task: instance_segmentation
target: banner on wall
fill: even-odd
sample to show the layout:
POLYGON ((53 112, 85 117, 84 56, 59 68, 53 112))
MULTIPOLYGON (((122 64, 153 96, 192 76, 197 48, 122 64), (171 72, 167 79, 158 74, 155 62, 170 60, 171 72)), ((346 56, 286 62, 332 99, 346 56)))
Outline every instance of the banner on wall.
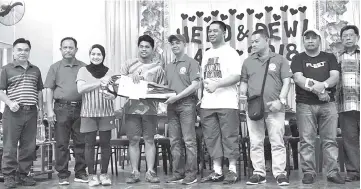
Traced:
MULTIPOLYGON (((281 10, 280 14, 272 14, 274 7, 270 6, 265 6, 263 12, 257 12, 253 9, 247 8, 245 12, 235 9, 229 9, 227 13, 222 13, 218 10, 211 11, 211 15, 206 15, 201 11, 196 11, 194 16, 183 13, 180 16, 182 20, 182 26, 176 30, 176 34, 182 34, 186 39, 187 43, 199 44, 196 50, 194 59, 201 62, 203 45, 209 41, 208 37, 203 38, 203 34, 207 36, 209 24, 213 21, 218 20, 225 22, 227 27, 225 41, 230 43, 231 46, 237 50, 239 56, 244 56, 248 53, 251 53, 251 46, 250 37, 253 31, 260 29, 264 29, 268 31, 270 38, 270 49, 274 52, 282 55, 290 61, 294 55, 300 53, 296 50, 300 48, 295 43, 289 42, 289 39, 297 37, 302 38, 301 34, 308 28, 308 23, 309 19, 306 18, 306 13, 307 7, 303 6, 295 8, 291 8, 286 5, 285 6, 277 7, 281 10), (247 52, 236 48, 237 43, 247 43, 247 52), (291 18, 288 18, 288 14, 290 14, 291 18), (264 23, 260 21, 264 19, 264 23)), ((209 48, 204 49, 208 50, 209 48)))

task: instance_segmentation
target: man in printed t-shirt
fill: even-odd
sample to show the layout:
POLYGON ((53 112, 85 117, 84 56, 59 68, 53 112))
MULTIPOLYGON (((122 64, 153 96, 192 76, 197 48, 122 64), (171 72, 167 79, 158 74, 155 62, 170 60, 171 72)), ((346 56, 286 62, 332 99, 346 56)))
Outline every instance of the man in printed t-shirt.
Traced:
POLYGON ((207 148, 213 161, 213 168, 214 172, 202 179, 202 182, 209 181, 218 182, 224 180, 225 185, 234 183, 238 180, 236 164, 239 154, 238 140, 239 128, 238 92, 236 84, 240 81, 241 69, 242 65, 238 54, 236 50, 225 44, 226 25, 220 21, 214 21, 209 25, 208 34, 209 39, 212 44, 212 48, 205 52, 202 62, 203 92, 203 97, 201 101, 201 107, 200 114, 204 137, 207 148), (229 159, 229 170, 224 178, 222 171, 222 162, 223 156, 229 159))
POLYGON ((338 121, 338 116, 334 96, 337 82, 339 81, 339 69, 336 57, 332 54, 321 51, 319 47, 321 40, 321 36, 319 31, 315 29, 309 29, 304 32, 303 36, 303 40, 305 48, 305 52, 298 54, 293 57, 291 67, 293 74, 293 78, 296 84, 296 108, 297 124, 299 128, 300 136, 300 158, 302 170, 304 174, 302 181, 305 184, 311 184, 315 182, 316 171, 315 170, 315 142, 318 128, 324 153, 324 157, 327 170, 327 179, 331 182, 339 184, 344 184, 345 180, 339 175, 339 167, 337 162, 338 154, 338 148, 336 140, 336 132, 338 121))

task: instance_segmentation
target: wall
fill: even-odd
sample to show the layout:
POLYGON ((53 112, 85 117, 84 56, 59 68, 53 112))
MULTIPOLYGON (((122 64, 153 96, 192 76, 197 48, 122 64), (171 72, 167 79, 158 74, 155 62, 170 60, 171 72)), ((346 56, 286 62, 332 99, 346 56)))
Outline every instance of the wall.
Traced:
POLYGON ((89 62, 88 51, 91 45, 98 43, 105 46, 105 5, 103 0, 92 1, 92 3, 87 3, 90 1, 82 0, 25 0, 26 9, 23 19, 13 27, 6 27, 0 24, 0 42, 3 41, 12 44, 14 39, 22 37, 29 39, 32 44, 32 48, 29 60, 40 68, 44 82, 50 65, 62 58, 60 51, 59 53, 60 42, 62 38, 69 36, 76 38, 78 42, 78 49, 77 58, 87 63, 89 62))
POLYGON ((91 1, 91 3, 87 3, 90 1, 80 0, 56 0, 53 4, 54 8, 52 14, 54 15, 53 20, 53 62, 60 60, 62 58, 61 54, 59 50, 60 42, 62 38, 70 36, 75 38, 78 42, 78 49, 77 58, 85 63, 89 63, 89 57, 88 52, 91 46, 97 43, 103 45, 105 48, 105 4, 103 0, 91 1))

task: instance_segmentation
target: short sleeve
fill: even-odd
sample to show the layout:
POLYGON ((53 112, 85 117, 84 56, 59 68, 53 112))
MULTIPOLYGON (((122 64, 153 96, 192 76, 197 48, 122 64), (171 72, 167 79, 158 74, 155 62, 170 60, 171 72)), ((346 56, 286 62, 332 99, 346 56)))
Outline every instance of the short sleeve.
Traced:
POLYGON ((248 75, 248 71, 246 65, 246 63, 247 59, 246 59, 243 64, 242 66, 241 73, 241 80, 240 78, 241 82, 249 83, 248 82, 248 77, 249 79, 248 75))
POLYGON ((237 51, 232 48, 232 51, 230 51, 230 56, 227 58, 230 63, 229 70, 230 68, 230 73, 236 75, 241 75, 242 69, 242 63, 240 58, 237 52, 237 51))
POLYGON ((166 65, 164 75, 164 85, 168 85, 168 79, 167 74, 169 65, 166 65))
POLYGON ((80 68, 77 75, 76 82, 81 81, 86 81, 86 74, 85 76, 86 72, 86 68, 85 67, 81 67, 83 68, 80 68))
POLYGON ((329 54, 329 59, 330 71, 333 70, 341 71, 340 70, 340 68, 338 64, 336 56, 333 54, 329 54))
POLYGON ((120 72, 121 75, 129 75, 130 74, 129 71, 129 67, 132 61, 131 60, 127 60, 121 67, 120 72))
POLYGON ((198 62, 192 59, 192 61, 190 61, 190 66, 189 73, 190 81, 199 81, 201 76, 199 75, 201 75, 200 72, 200 67, 198 62))
POLYGON ((302 63, 300 58, 300 54, 297 54, 299 55, 295 55, 292 59, 291 64, 291 69, 293 73, 300 72, 304 73, 303 72, 303 70, 302 63))
POLYGON ((47 74, 45 82, 45 86, 44 84, 45 88, 47 88, 54 89, 56 85, 56 73, 55 64, 51 65, 51 66, 47 74))
POLYGON ((7 90, 8 86, 8 82, 6 69, 4 67, 1 69, 0 78, 0 90, 7 90))
POLYGON ((282 57, 281 68, 281 78, 283 79, 292 77, 293 73, 292 75, 292 69, 291 71, 290 66, 288 60, 286 58, 282 57))
POLYGON ((205 65, 207 64, 208 58, 207 53, 208 55, 207 51, 205 51, 203 56, 202 59, 200 67, 201 74, 201 78, 204 78, 205 74, 204 75, 205 69, 205 65))
POLYGON ((39 91, 43 90, 44 88, 42 77, 40 70, 38 70, 39 74, 38 76, 37 89, 39 91))

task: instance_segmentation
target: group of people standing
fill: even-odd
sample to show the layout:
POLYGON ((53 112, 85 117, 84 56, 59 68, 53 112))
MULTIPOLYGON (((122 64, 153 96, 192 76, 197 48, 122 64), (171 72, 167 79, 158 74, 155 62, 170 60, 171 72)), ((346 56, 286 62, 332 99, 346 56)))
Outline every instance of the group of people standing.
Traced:
MULTIPOLYGON (((209 26, 207 34, 212 47, 204 53, 201 65, 185 53, 187 42, 183 35, 172 35, 167 39, 176 58, 163 69, 162 63, 153 59, 154 41, 149 35, 140 36, 138 40, 138 58, 126 61, 121 67, 120 74, 131 77, 134 83, 144 80, 165 85, 177 92, 176 96, 170 97, 164 102, 167 106, 168 128, 174 170, 172 176, 165 182, 172 183, 192 184, 197 182, 197 147, 195 125, 197 117, 197 106, 200 106, 199 115, 205 143, 213 163, 213 173, 201 179, 201 182, 222 182, 231 185, 239 180, 236 165, 240 154, 239 143, 239 100, 262 94, 264 105, 264 117, 258 120, 251 119, 247 114, 247 120, 250 142, 251 159, 254 171, 247 184, 253 185, 265 183, 264 137, 267 129, 272 151, 272 172, 280 186, 290 185, 286 170, 286 152, 283 139, 285 128, 285 107, 292 77, 296 85, 297 123, 300 133, 300 146, 301 165, 304 175, 303 184, 311 184, 315 182, 315 140, 318 132, 320 136, 329 181, 341 184, 345 182, 339 173, 336 131, 339 120, 345 147, 347 176, 345 181, 359 180, 359 60, 359 51, 357 45, 359 34, 357 26, 346 26, 339 32, 346 51, 337 58, 332 54, 320 51, 321 35, 318 30, 310 29, 303 33, 303 43, 306 51, 292 57, 291 67, 286 59, 270 50, 268 32, 264 30, 256 30, 251 34, 252 54, 242 63, 237 51, 225 43, 226 25, 220 21, 213 21, 209 26), (224 157, 229 159, 228 170, 223 174, 222 163, 224 157)), ((43 108, 42 89, 46 89, 46 105, 48 122, 55 125, 56 155, 56 167, 60 185, 69 185, 70 172, 68 169, 70 136, 73 142, 75 161, 75 181, 86 183, 92 186, 113 184, 107 172, 111 150, 110 143, 111 131, 115 126, 114 95, 103 91, 101 86, 108 84, 114 72, 104 65, 106 53, 104 47, 98 44, 93 45, 89 51, 90 64, 86 64, 76 59, 77 42, 74 38, 66 37, 60 41, 60 49, 63 59, 51 65, 44 86, 39 68, 28 61, 31 45, 27 39, 19 38, 13 44, 14 61, 2 67, 0 82, 0 98, 6 105, 3 116, 4 146, 2 168, 6 188, 16 188, 15 176, 18 176, 21 185, 32 186, 36 183, 29 173, 34 158, 37 119, 43 119, 43 108), (94 149, 98 134, 101 151, 101 172, 99 177, 95 171, 94 149)), ((140 154, 139 143, 143 135, 147 167, 145 181, 157 184, 161 181, 154 170, 156 152, 154 140, 158 124, 157 113, 158 102, 150 99, 132 100, 121 98, 123 106, 120 111, 124 116, 124 128, 129 141, 129 153, 132 171, 126 182, 130 184, 140 182, 139 162, 140 154)))

